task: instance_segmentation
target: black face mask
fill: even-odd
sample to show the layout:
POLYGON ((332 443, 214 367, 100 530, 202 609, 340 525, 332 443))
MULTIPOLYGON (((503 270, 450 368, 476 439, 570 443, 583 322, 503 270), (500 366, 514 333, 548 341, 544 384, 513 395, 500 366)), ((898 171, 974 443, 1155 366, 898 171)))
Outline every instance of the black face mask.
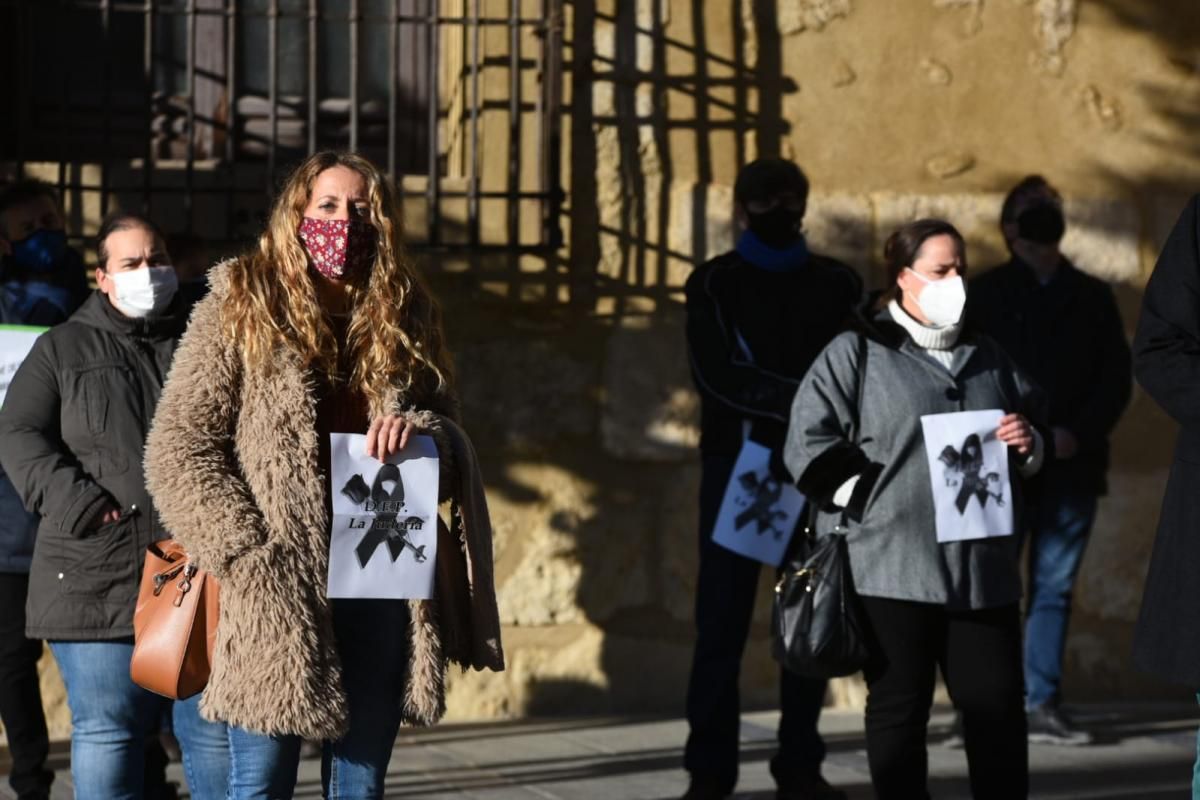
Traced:
POLYGON ((1065 230, 1065 221, 1062 210, 1056 204, 1041 204, 1028 209, 1019 216, 1017 221, 1019 238, 1035 243, 1044 245, 1057 244, 1063 237, 1065 230))
POLYGON ((754 214, 748 213, 748 227, 766 246, 778 249, 783 249, 793 244, 799 237, 799 226, 804 212, 780 205, 766 212, 754 214))

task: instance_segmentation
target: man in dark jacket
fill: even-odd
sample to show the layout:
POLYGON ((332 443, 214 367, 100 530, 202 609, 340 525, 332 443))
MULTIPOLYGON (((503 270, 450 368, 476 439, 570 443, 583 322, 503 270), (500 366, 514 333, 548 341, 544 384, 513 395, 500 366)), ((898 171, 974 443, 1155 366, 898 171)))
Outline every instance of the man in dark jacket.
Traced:
MULTIPOLYGON (((750 627, 761 564, 713 543, 713 528, 727 484, 746 435, 771 449, 783 476, 787 472, 779 460, 794 393, 811 362, 847 322, 861 297, 862 283, 848 266, 809 252, 799 228, 807 205, 808 180, 793 162, 766 157, 745 166, 734 189, 738 218, 744 229, 735 249, 698 267, 687 280, 687 337, 694 381, 701 397, 700 561, 696 606, 697 637, 687 699, 689 731, 684 763, 691 776, 688 800, 727 797, 736 785, 738 768, 739 710, 738 683, 741 659, 750 627)), ((825 682, 800 678, 785 671, 781 677, 780 747, 770 766, 782 798, 837 798, 845 796, 825 783, 820 771, 825 747, 816 727, 826 688, 825 682)))
MULTIPOLYGON (((129 676, 134 610, 146 545, 167 536, 157 522, 143 476, 143 446, 176 345, 186 325, 186 308, 176 292, 177 282, 158 233, 151 223, 131 214, 107 219, 98 236, 97 290, 69 320, 41 336, 14 376, 0 414, 0 460, 27 507, 42 517, 30 569, 26 634, 48 640, 65 682, 72 718, 72 775, 78 798, 141 797, 143 788, 145 739, 158 731, 167 701, 133 684, 129 676)), ((204 736, 204 726, 192 705, 176 704, 176 730, 181 740, 193 733, 204 736)), ((221 770, 220 754, 194 752, 192 769, 221 770)), ((201 797, 224 788, 225 774, 192 788, 201 797)))
POLYGON ((1132 388, 1131 354, 1113 293, 1108 285, 1078 270, 1058 249, 1065 230, 1061 196, 1043 177, 1029 176, 1012 189, 1002 208, 1001 225, 1013 259, 973 280, 968 295, 968 318, 1000 343, 1017 364, 1041 385, 1049 397, 1055 459, 1046 465, 1031 497, 1028 601, 1025 649, 1025 664, 1030 742, 1057 744, 1087 744, 1091 735, 1073 725, 1060 709, 1062 664, 1074 582, 1095 517, 1098 498, 1105 494, 1110 435, 1129 402, 1132 388))

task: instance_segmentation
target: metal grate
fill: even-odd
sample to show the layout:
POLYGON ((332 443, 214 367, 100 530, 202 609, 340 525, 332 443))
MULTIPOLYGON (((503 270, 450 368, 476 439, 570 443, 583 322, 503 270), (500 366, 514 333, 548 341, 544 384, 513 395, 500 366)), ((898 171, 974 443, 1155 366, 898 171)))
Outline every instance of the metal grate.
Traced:
POLYGON ((562 0, 208 0, 121 2, 114 0, 0 0, 0 29, 14 33, 0 63, 15 118, 0 129, 0 158, 13 178, 28 174, 51 179, 67 198, 85 197, 75 220, 85 229, 115 205, 151 213, 173 232, 235 242, 253 236, 283 173, 318 148, 344 148, 361 152, 392 173, 403 195, 414 246, 544 250, 561 244, 559 168, 562 77, 562 0))

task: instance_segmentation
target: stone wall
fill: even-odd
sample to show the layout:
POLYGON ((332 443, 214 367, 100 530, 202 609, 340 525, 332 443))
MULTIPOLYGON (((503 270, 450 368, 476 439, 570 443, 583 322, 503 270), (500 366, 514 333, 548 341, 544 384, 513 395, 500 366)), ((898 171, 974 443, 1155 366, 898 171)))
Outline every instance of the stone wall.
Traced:
MULTIPOLYGON (((849 261, 876 285, 881 241, 897 223, 920 214, 945 215, 966 233, 975 269, 1003 257, 996 221, 1002 192, 1024 173, 1043 172, 1066 192, 1071 229, 1065 248, 1084 269, 1114 282, 1127 330, 1133 332, 1143 286, 1160 243, 1200 177, 1200 24, 1190 0, 779 0, 574 0, 567 5, 568 68, 563 163, 570 245, 552 258, 486 256, 425 262, 447 304, 449 332, 458 357, 466 421, 480 448, 496 525, 497 578, 510 669, 502 674, 453 674, 449 714, 455 719, 599 711, 682 711, 692 637, 691 614, 696 566, 697 410, 683 347, 681 286, 694 263, 729 247, 733 234, 731 185, 739 165, 761 153, 783 153, 802 163, 816 187, 805 226, 814 246, 849 261)), ((1067 657, 1068 700, 1186 697, 1131 671, 1127 652, 1174 436, 1174 425, 1139 391, 1116 433, 1112 481, 1081 574, 1067 657)), ((771 705, 777 691, 765 640, 770 577, 765 575, 742 683, 748 705, 771 705)), ((65 733, 67 715, 49 658, 45 679, 56 733, 65 733)), ((850 679, 833 683, 832 702, 861 704, 862 685, 850 679)), ((485 172, 505 169, 488 157, 485 172)))
MULTIPOLYGON (((453 714, 681 709, 688 666, 696 553, 696 402, 686 370, 680 289, 694 263, 728 248, 733 238, 732 182, 739 165, 761 153, 782 153, 802 163, 816 187, 805 228, 814 246, 853 263, 876 286, 881 242, 900 221, 927 214, 949 217, 967 234, 973 268, 981 269, 1005 256, 997 222, 1003 192, 1025 173, 1043 172, 1067 194, 1070 232, 1063 248, 1086 270, 1113 283, 1129 334, 1136 324, 1142 288, 1163 237, 1197 184, 1200 155, 1194 132, 1200 91, 1199 25, 1186 2, 1031 0, 803 0, 799 2, 571 2, 567 22, 571 51, 568 182, 572 303, 531 323, 510 307, 498 311, 479 344, 470 343, 475 322, 460 320, 461 352, 503 354, 546 410, 517 443, 491 449, 494 496, 503 523, 500 588, 513 669, 501 676, 457 675, 450 700, 453 714), (525 373, 529 353, 543 353, 537 372, 525 373), (548 376, 553 389, 531 388, 548 376)), ((1076 700, 1186 697, 1131 670, 1127 652, 1176 429, 1139 390, 1115 436, 1111 494, 1104 501, 1079 583, 1067 656, 1067 696, 1076 700)), ((744 696, 750 704, 773 704, 776 684, 765 641, 769 579, 764 575, 755 631, 745 662, 744 696)), ((481 402, 466 394, 476 433, 493 433, 512 424, 490 394, 481 402)), ((852 678, 832 685, 833 703, 861 704, 862 684, 852 678)))

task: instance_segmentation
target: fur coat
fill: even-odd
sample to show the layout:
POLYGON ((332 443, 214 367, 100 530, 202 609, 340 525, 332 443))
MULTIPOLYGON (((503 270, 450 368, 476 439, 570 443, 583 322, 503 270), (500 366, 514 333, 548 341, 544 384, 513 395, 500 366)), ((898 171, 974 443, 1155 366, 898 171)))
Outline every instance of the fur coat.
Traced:
MULTIPOLYGON (((309 739, 334 739, 347 730, 347 708, 325 586, 328 563, 329 507, 317 450, 315 378, 292 353, 278 352, 273 369, 246 371, 239 347, 221 332, 220 308, 229 290, 228 265, 220 265, 210 274, 211 294, 197 306, 175 357, 147 443, 146 468, 148 484, 166 529, 221 583, 219 626, 211 677, 200 706, 204 716, 259 733, 299 735, 309 739)), ((444 674, 448 658, 475 668, 503 669, 492 569, 491 535, 472 447, 457 425, 432 410, 452 405, 445 397, 410 398, 394 387, 387 409, 407 416, 437 441, 442 467, 443 498, 449 495, 460 548, 441 524, 435 600, 410 602, 410 663, 404 695, 403 719, 410 724, 433 725, 444 713, 444 674)))

